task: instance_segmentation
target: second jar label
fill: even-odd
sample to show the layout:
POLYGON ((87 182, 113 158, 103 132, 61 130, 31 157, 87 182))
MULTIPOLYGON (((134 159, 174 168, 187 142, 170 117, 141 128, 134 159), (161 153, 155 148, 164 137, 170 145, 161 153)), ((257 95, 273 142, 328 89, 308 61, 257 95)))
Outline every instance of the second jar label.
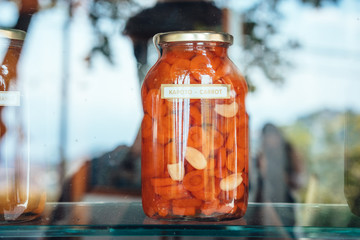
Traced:
POLYGON ((184 98, 189 99, 230 99, 230 84, 181 84, 183 85, 175 84, 161 84, 161 99, 175 99, 179 98, 184 99, 184 98))
POLYGON ((16 91, 0 91, 0 106, 20 106, 20 92, 16 91))

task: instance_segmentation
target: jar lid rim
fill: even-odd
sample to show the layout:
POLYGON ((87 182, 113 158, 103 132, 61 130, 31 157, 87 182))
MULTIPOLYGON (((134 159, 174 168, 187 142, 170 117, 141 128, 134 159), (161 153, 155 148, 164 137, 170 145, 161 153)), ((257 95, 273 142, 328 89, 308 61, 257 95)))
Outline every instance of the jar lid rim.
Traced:
POLYGON ((0 38, 6 38, 14 40, 24 40, 26 35, 26 32, 21 30, 13 29, 6 29, 0 28, 0 38))
POLYGON ((155 35, 154 34, 153 40, 156 45, 158 45, 162 43, 173 42, 199 41, 202 42, 220 42, 227 43, 231 45, 233 42, 233 36, 228 33, 223 32, 207 31, 172 31, 174 32, 169 32, 159 33, 155 35))

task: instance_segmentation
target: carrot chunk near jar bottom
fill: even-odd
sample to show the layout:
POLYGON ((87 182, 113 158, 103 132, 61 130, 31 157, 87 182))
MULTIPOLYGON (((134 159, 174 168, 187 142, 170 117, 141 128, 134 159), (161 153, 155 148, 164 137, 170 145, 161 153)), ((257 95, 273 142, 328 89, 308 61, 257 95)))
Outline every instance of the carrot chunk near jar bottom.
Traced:
POLYGON ((157 34, 153 39, 161 53, 158 61, 145 77, 141 92, 143 101, 144 115, 142 123, 142 191, 143 209, 147 216, 158 219, 209 220, 217 221, 242 217, 245 213, 247 207, 248 185, 248 119, 245 108, 245 97, 247 93, 247 87, 244 79, 234 67, 227 55, 227 50, 233 38, 228 34, 216 33, 209 33, 205 34, 192 32, 157 34), (216 42, 212 41, 213 37, 205 38, 214 34, 221 40, 216 42))
POLYGON ((196 211, 195 207, 174 207, 173 206, 172 211, 174 215, 185 216, 194 216, 196 211))

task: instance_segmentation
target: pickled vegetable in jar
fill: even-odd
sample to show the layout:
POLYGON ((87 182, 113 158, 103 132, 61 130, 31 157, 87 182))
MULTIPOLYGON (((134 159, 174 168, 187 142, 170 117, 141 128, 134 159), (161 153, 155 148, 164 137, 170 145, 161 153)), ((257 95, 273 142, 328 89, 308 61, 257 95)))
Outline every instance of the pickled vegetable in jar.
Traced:
POLYGON ((30 152, 30 137, 29 135, 31 126, 28 113, 29 113, 28 104, 25 98, 25 90, 21 88, 22 84, 17 77, 17 67, 22 48, 25 32, 18 30, 0 29, 0 133, 0 224, 6 224, 31 220, 39 217, 45 208, 46 196, 43 175, 38 171, 38 167, 33 164, 30 152))
POLYGON ((248 117, 245 107, 245 99, 247 92, 247 85, 245 80, 228 57, 227 51, 233 40, 231 35, 223 33, 194 31, 161 33, 154 36, 154 42, 160 53, 160 57, 156 63, 150 70, 144 80, 141 91, 144 114, 141 127, 142 141, 142 198, 143 210, 147 216, 157 219, 192 220, 203 220, 216 221, 243 217, 247 208, 248 192, 248 117))

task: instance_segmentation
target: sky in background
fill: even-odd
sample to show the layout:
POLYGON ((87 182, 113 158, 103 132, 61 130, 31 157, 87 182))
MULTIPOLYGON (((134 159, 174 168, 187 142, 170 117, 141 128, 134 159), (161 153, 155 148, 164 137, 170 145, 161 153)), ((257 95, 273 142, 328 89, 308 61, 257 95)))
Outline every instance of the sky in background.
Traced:
POLYGON ((281 11, 284 15, 284 19, 279 29, 281 33, 292 39, 297 39, 302 47, 288 52, 284 55, 291 61, 294 67, 287 72, 285 84, 280 87, 272 84, 261 76, 256 79, 257 92, 248 96, 248 108, 252 118, 253 130, 259 128, 267 121, 287 125, 299 117, 325 108, 337 110, 343 110, 348 107, 360 111, 360 105, 358 91, 360 87, 360 39, 360 1, 343 0, 338 8, 332 5, 319 9, 300 5, 295 1, 285 1, 281 6, 281 11))
MULTIPOLYGON (((32 129, 32 140, 36 150, 32 153, 41 158, 58 151, 59 121, 60 89, 63 70, 61 61, 64 53, 70 52, 69 104, 67 153, 69 159, 78 159, 100 154, 111 150, 120 144, 131 145, 137 133, 142 118, 139 85, 137 77, 137 68, 130 39, 115 33, 111 40, 116 66, 110 66, 102 56, 96 56, 94 68, 90 69, 84 60, 90 49, 94 38, 91 27, 84 10, 79 10, 71 23, 70 35, 71 43, 70 51, 64 49, 62 42, 63 31, 66 9, 60 6, 57 8, 41 11, 34 18, 29 30, 22 60, 20 76, 28 92, 31 108, 36 107, 30 114, 32 129)), ((283 1, 281 8, 284 18, 279 27, 280 32, 285 36, 299 41, 302 47, 283 54, 292 62, 294 67, 287 72, 285 84, 280 87, 269 82, 259 73, 253 73, 257 91, 248 95, 247 106, 251 121, 251 131, 255 136, 265 123, 270 121, 279 125, 290 124, 301 116, 326 108, 340 111, 349 108, 360 110, 360 103, 358 95, 360 87, 360 2, 353 0, 342 0, 339 6, 330 5, 320 9, 299 5, 297 1, 283 1)), ((226 3, 233 10, 239 12, 250 5, 234 0, 226 3)), ((138 1, 150 6, 155 1, 138 1)), ((52 161, 58 161, 57 154, 52 154, 52 161)))

